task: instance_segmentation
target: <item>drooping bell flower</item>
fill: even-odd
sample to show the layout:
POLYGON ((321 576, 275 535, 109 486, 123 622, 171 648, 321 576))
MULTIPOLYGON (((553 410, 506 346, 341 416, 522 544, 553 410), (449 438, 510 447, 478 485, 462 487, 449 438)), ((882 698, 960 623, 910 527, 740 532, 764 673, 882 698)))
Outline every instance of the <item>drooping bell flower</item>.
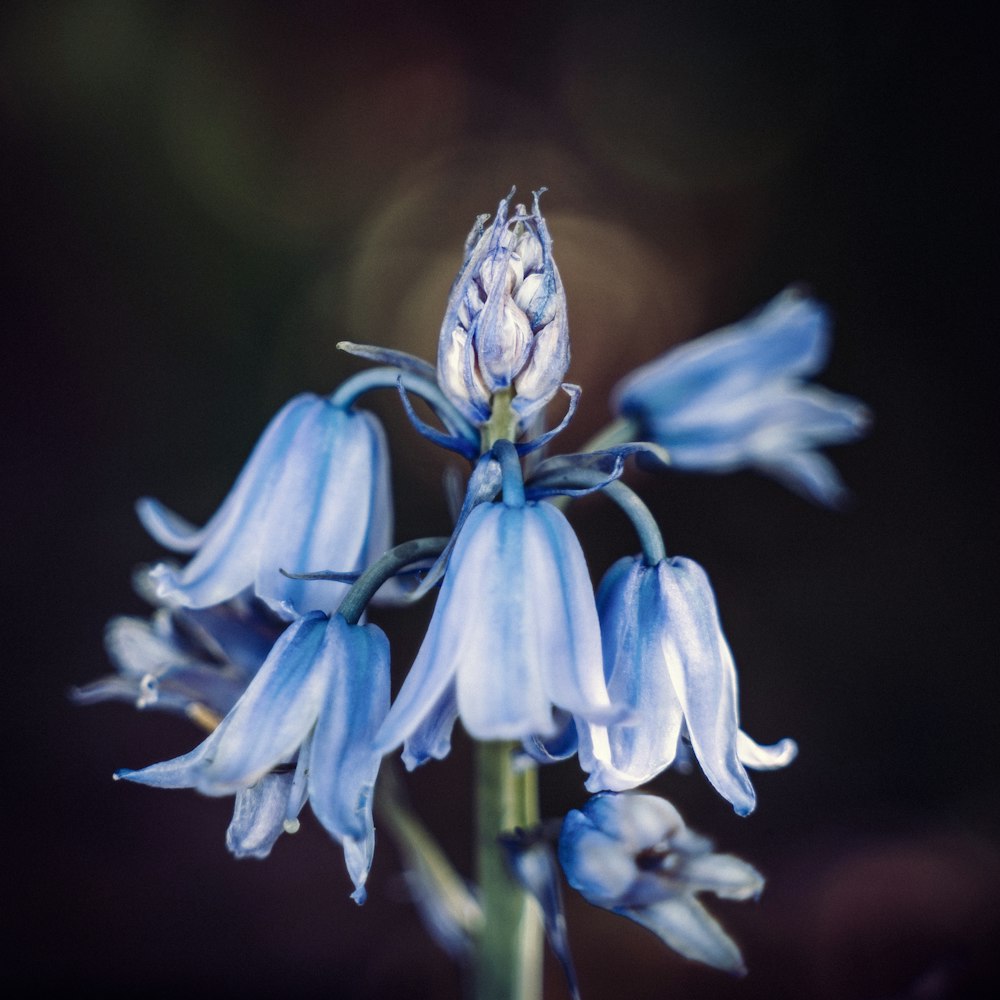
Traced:
POLYGON ((294 398, 272 419, 223 504, 203 528, 196 529, 152 499, 143 499, 138 506, 139 517, 152 536, 167 548, 194 556, 183 568, 161 563, 149 573, 159 599, 174 605, 203 608, 225 601, 249 588, 286 620, 313 610, 333 613, 346 592, 348 584, 323 580, 292 579, 282 573, 304 573, 332 567, 341 572, 360 572, 391 545, 392 513, 387 450, 383 431, 377 417, 363 410, 346 409, 323 397, 304 393, 294 398))
POLYGON ((130 616, 112 618, 105 630, 105 648, 117 672, 71 691, 71 698, 81 705, 110 700, 124 700, 141 709, 154 708, 194 718, 221 718, 231 709, 265 659, 285 624, 259 601, 238 597, 231 601, 202 610, 179 608, 159 608, 149 620, 130 616))
POLYGON ((354 898, 361 903, 374 849, 372 797, 381 754, 373 750, 373 738, 389 707, 389 654, 387 638, 375 625, 351 625, 341 616, 310 612, 287 627, 241 698, 204 742, 188 754, 138 770, 120 770, 114 777, 161 788, 194 788, 207 795, 243 795, 243 814, 239 802, 230 832, 247 842, 246 854, 257 837, 266 841, 279 819, 293 823, 307 796, 314 815, 344 849, 346 863, 355 887, 354 898))
POLYGON ((688 829, 676 809, 666 800, 650 795, 605 793, 591 798, 582 810, 572 810, 564 820, 559 842, 559 860, 570 884, 590 902, 645 926, 681 955, 739 976, 746 972, 738 946, 695 896, 708 891, 724 899, 743 900, 758 897, 765 881, 753 867, 732 855, 712 853, 712 842, 688 829))
POLYGON ((741 321, 681 345, 630 374, 615 387, 611 405, 620 414, 636 422, 639 436, 665 447, 675 468, 727 473, 746 466, 759 469, 800 494, 827 506, 837 506, 846 498, 846 489, 833 465, 816 450, 821 446, 854 440, 868 430, 870 411, 859 401, 807 383, 806 379, 821 370, 827 359, 831 340, 827 310, 817 302, 792 287, 779 295, 758 312, 741 321))
POLYGON ((507 214, 513 191, 501 201, 491 227, 483 229, 487 216, 480 216, 467 240, 465 261, 451 291, 440 335, 437 366, 437 382, 463 415, 476 427, 490 419, 494 394, 511 393, 512 406, 522 424, 545 405, 557 391, 568 367, 570 354, 565 292, 551 252, 551 239, 539 208, 539 192, 535 193, 531 212, 517 204, 512 217, 507 214))
POLYGON ((621 719, 604 726, 577 720, 580 763, 589 774, 586 785, 590 791, 631 789, 646 782, 674 763, 687 740, 709 781, 743 815, 753 810, 756 795, 744 768, 773 769, 790 763, 797 751, 794 741, 786 738, 773 746, 759 746, 739 729, 736 671, 732 655, 722 630, 712 587, 703 569, 692 560, 675 556, 650 566, 640 557, 625 557, 613 565, 602 580, 597 599, 601 625, 605 675, 612 701, 625 710, 621 719))
POLYGON ((457 712, 469 734, 480 740, 520 740, 536 735, 554 735, 558 727, 553 710, 560 707, 583 719, 607 723, 614 715, 603 678, 598 620, 589 575, 580 545, 564 516, 551 504, 523 501, 523 496, 511 503, 483 503, 472 510, 458 534, 429 627, 416 658, 376 739, 383 751, 389 751, 420 731, 421 752, 414 752, 405 760, 410 767, 429 756, 444 756, 457 712))

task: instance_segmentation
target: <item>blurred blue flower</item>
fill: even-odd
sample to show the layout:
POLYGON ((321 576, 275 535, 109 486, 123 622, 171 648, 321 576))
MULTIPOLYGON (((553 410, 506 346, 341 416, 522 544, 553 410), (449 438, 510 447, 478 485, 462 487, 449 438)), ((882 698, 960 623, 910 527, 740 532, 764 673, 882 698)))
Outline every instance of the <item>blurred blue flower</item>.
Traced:
POLYGON ((631 919, 652 931, 679 954, 737 975, 746 973, 738 947, 696 898, 699 892, 711 892, 721 898, 741 900, 758 897, 765 881, 753 867, 732 855, 712 853, 712 842, 690 831, 675 808, 667 801, 651 795, 603 793, 589 800, 582 811, 572 810, 564 821, 559 842, 559 859, 570 884, 591 903, 631 919))
POLYGON ((814 449, 824 445, 854 440, 864 433, 870 424, 869 410, 855 399, 804 383, 825 365, 830 347, 829 317, 823 306, 792 288, 781 293, 757 313, 742 321, 681 345, 627 376, 614 390, 611 403, 617 412, 638 422, 640 434, 668 449, 674 467, 719 472, 751 466, 772 476, 801 495, 834 507, 846 499, 846 489, 832 464, 814 449))
POLYGON ((173 605, 200 608, 224 602, 252 586, 254 593, 286 620, 315 609, 332 614, 347 591, 348 583, 291 579, 280 572, 301 573, 332 567, 341 572, 360 572, 391 545, 392 513, 387 450, 381 425, 373 414, 342 408, 321 397, 304 393, 294 398, 272 419, 221 507, 203 528, 196 529, 149 497, 139 501, 138 514, 154 539, 173 551, 196 554, 182 569, 162 563, 149 572, 158 598, 173 605))
POLYGON ((207 609, 159 608, 149 620, 128 616, 115 617, 105 629, 105 647, 117 672, 71 691, 75 702, 86 705, 107 700, 125 700, 141 709, 155 708, 197 718, 222 717, 232 708, 264 660, 285 625, 260 602, 242 596, 207 609))
POLYGON ((251 854, 255 843, 266 842, 279 823, 293 822, 306 798, 322 825, 342 845, 358 903, 364 901, 364 888, 374 849, 372 794, 381 756, 372 749, 373 738, 389 707, 389 649, 385 636, 375 625, 351 625, 341 616, 311 612, 287 627, 239 701, 203 743, 183 756, 138 770, 120 770, 114 777, 157 787, 170 788, 192 787, 208 795, 242 794, 228 838, 243 841, 251 854))
POLYGON ((450 294, 440 334, 437 368, 439 385, 473 426, 489 420, 492 396, 499 391, 514 390, 513 407, 522 422, 538 411, 555 394, 568 367, 570 355, 565 292, 551 252, 551 239, 539 207, 539 192, 535 193, 531 212, 517 204, 513 218, 506 215, 513 191, 500 202, 493 224, 484 231, 487 215, 480 216, 467 240, 465 259, 450 294))
POLYGON ((683 740, 688 740, 710 783, 743 815, 753 810, 756 798, 744 766, 767 769, 788 765, 798 751, 793 740, 786 739, 771 747, 760 747, 739 729, 736 670, 729 647, 721 628, 714 595, 705 571, 694 561, 681 557, 663 560, 651 567, 640 557, 625 557, 613 565, 602 580, 597 599, 601 625, 605 674, 613 704, 627 710, 621 719, 603 727, 577 719, 580 763, 590 774, 586 784, 590 791, 630 789, 647 781, 675 762, 683 740))
POLYGON ((429 627, 414 663, 376 740, 385 752, 415 736, 422 748, 419 753, 408 747, 407 766, 447 753, 456 712, 471 736, 484 740, 519 739, 535 735, 554 735, 557 727, 552 708, 559 706, 584 719, 605 723, 613 717, 601 665, 599 627, 592 588, 581 547, 564 516, 550 504, 531 502, 522 504, 484 503, 474 508, 459 532, 429 627))

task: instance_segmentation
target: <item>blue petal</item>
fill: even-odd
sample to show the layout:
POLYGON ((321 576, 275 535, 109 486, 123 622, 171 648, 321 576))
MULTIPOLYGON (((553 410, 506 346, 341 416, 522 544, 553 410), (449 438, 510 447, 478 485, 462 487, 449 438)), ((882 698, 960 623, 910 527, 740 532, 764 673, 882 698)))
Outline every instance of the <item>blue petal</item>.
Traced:
POLYGON ((284 830, 292 773, 285 772, 267 774, 254 785, 237 793, 233 817, 226 834, 226 847, 237 857, 264 858, 268 856, 275 842, 284 830))
POLYGON ((268 514, 265 537, 260 539, 254 589, 275 611, 288 616, 319 609, 331 615, 349 588, 348 584, 291 579, 280 572, 302 573, 326 566, 334 553, 339 571, 363 571, 374 556, 381 555, 391 544, 387 451, 383 430, 375 417, 363 411, 345 412, 322 400, 303 423, 285 459, 268 514))
POLYGON ((458 716, 458 708, 454 683, 450 684, 432 709, 404 742, 402 759, 407 769, 411 771, 432 759, 442 759, 450 753, 452 732, 458 716))
POLYGON ((322 662, 316 659, 325 628, 326 617, 317 611, 297 621, 282 634, 268 658, 235 707, 205 741, 189 754, 136 771, 119 772, 119 777, 160 787, 193 787, 209 795, 231 794, 254 784, 276 765, 290 760, 314 724, 328 687, 329 678, 322 662))
POLYGON ((734 975, 745 976, 746 970, 739 948, 719 924, 693 896, 683 894, 670 897, 648 906, 630 908, 624 907, 614 910, 652 931, 671 948, 687 958, 699 961, 734 975))
POLYGON ((318 657, 331 678, 312 741, 309 777, 309 796, 312 809, 326 829, 338 839, 349 837, 364 841, 371 820, 372 794, 381 756, 374 748, 374 736, 389 708, 389 644, 383 632, 374 625, 350 625, 338 614, 330 620, 318 657))
POLYGON ((719 792, 732 803, 738 814, 748 814, 755 806, 755 794, 736 752, 738 726, 736 673, 731 653, 720 626, 714 595, 704 570, 691 560, 680 557, 659 563, 657 568, 670 626, 663 640, 663 650, 669 674, 686 719, 693 749, 706 775, 719 792))
POLYGON ((746 393, 777 376, 809 376, 822 368, 828 355, 830 339, 828 314, 824 307, 793 289, 787 289, 759 312, 742 321, 689 341, 634 372, 615 387, 611 398, 615 409, 626 414, 654 408, 677 409, 710 392, 720 399, 746 393))
MULTIPOLYGON (((194 606, 207 606, 219 603, 240 592, 253 578, 255 546, 246 543, 261 530, 268 501, 272 493, 282 457, 289 447, 299 426, 317 398, 304 393, 290 401, 269 423, 223 504, 198 535, 172 541, 184 541, 180 551, 190 551, 193 538, 200 551, 179 576, 166 567, 159 567, 154 571, 161 598, 194 606), (220 576, 216 564, 225 558, 226 575, 220 576)), ((159 523, 150 515, 157 507, 155 501, 140 502, 140 515, 146 523, 159 523)), ((167 536, 153 536, 169 541, 167 536)))
POLYGON ((151 572, 161 600, 201 609, 236 596, 252 583, 257 595, 286 620, 311 610, 334 611, 346 591, 346 584, 288 578, 280 570, 301 574, 327 564, 331 553, 336 553, 343 572, 361 571, 390 545, 392 527, 387 454, 382 428, 372 414, 344 410, 319 397, 303 395, 290 402, 272 422, 225 503, 206 528, 203 546, 181 571, 162 564, 151 572))
POLYGON ((203 542, 209 525, 198 528, 153 498, 143 497, 136 504, 136 512, 141 523, 148 533, 161 545, 175 552, 188 553, 195 551, 203 542))
POLYGON ((621 791, 645 783, 674 762, 682 729, 683 711, 667 668, 662 637, 671 628, 660 587, 658 568, 645 566, 641 558, 624 558, 610 568, 598 591, 605 674, 612 703, 626 710, 623 720, 605 728, 581 725, 580 765, 591 774, 585 785, 591 792, 606 789, 621 791))

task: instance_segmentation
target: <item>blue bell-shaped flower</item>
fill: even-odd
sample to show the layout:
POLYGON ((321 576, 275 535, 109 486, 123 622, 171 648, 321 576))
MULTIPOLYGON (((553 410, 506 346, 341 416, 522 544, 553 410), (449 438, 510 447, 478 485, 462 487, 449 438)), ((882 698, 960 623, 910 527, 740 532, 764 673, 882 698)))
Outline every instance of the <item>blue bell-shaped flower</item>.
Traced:
POLYGON ((517 204, 513 218, 507 216, 513 190, 499 205, 493 224, 484 232, 485 215, 479 218, 467 241, 465 261, 451 291, 440 334, 437 368, 438 383, 464 416, 476 427, 489 419, 493 394, 509 391, 513 396, 512 406, 522 423, 543 407, 557 391, 568 367, 570 356, 565 292, 551 252, 551 239, 540 210, 536 191, 531 212, 517 204))
POLYGON ((590 579, 581 547, 564 516, 548 503, 484 503, 474 508, 460 529, 429 627, 414 663, 376 739, 385 752, 414 737, 421 749, 409 746, 405 759, 409 767, 429 757, 443 757, 449 750, 451 729, 457 715, 473 738, 484 740, 522 739, 535 735, 553 735, 558 727, 552 711, 556 706, 593 722, 609 722, 614 714, 606 689, 601 662, 599 626, 590 579))
POLYGON ((590 799, 582 810, 572 810, 564 820, 559 843, 559 860, 570 884, 593 904, 627 917, 652 931, 671 948, 686 957, 740 976, 746 972, 738 946, 696 898, 697 893, 710 892, 724 899, 743 900, 759 896, 765 880, 751 865, 731 855, 712 853, 712 842, 688 829, 676 809, 668 801, 651 795, 606 793, 590 799))
POLYGON ((114 777, 156 787, 193 788, 212 796, 240 795, 229 836, 246 842, 245 854, 256 853, 250 845, 257 839, 267 840, 280 820, 294 824, 305 798, 322 824, 343 847, 348 870, 356 888, 353 897, 361 903, 374 849, 372 795, 381 755, 373 749, 373 738, 389 707, 389 649, 385 635, 375 625, 351 625, 341 616, 310 612, 287 627, 239 701, 204 742, 188 754, 138 770, 120 770, 114 777))
POLYGON ((767 748, 758 745, 739 729, 736 669, 722 629, 708 576, 697 563, 682 557, 662 560, 652 567, 639 557, 626 557, 615 563, 603 578, 597 598, 602 634, 605 676, 613 703, 624 710, 622 718, 604 727, 577 719, 580 763, 590 775, 586 783, 589 791, 630 789, 644 783, 675 762, 686 739, 712 785, 743 815, 755 808, 755 793, 744 768, 771 769, 788 765, 798 750, 789 738, 767 748))
POLYGON ((804 382, 826 363, 830 344, 828 311, 792 287, 778 296, 759 312, 738 323, 685 343, 630 374, 613 390, 612 404, 617 412, 639 424, 639 435, 668 449, 673 467, 721 473, 752 465, 800 494, 831 507, 842 503, 847 491, 832 464, 815 450, 822 445, 855 440, 868 429, 871 414, 861 402, 804 382))
POLYGON ((345 409, 322 397, 304 393, 291 400, 271 421, 221 507, 203 528, 197 530, 153 500, 144 498, 138 505, 139 517, 152 536, 167 548, 195 556, 182 568, 162 563, 149 572, 158 598, 173 605, 200 608, 224 602, 249 588, 286 620, 313 610, 333 613, 349 585, 330 581, 291 579, 280 572, 301 573, 332 567, 341 572, 360 572, 391 545, 392 511, 386 442, 378 419, 366 411, 345 409))

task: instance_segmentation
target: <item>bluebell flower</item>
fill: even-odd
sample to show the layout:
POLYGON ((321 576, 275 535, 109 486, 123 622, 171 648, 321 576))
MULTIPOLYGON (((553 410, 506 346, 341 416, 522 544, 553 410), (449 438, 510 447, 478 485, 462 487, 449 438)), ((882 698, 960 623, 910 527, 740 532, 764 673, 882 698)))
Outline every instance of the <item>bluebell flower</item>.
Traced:
POLYGON ((843 502, 847 492, 835 468, 816 449, 823 445, 855 440, 865 432, 870 422, 869 410, 859 401, 806 383, 826 362, 830 345, 829 317, 823 306, 792 288, 780 294, 759 312, 742 321, 679 346, 629 375, 615 388, 611 402, 616 411, 638 423, 640 435, 666 447, 676 468, 723 472, 750 466, 770 475, 798 493, 833 507, 843 502))
POLYGON ((117 672, 71 691, 74 701, 85 705, 107 700, 124 700, 141 709, 152 708, 203 719, 221 718, 233 707, 265 659, 285 624, 261 603, 241 596, 227 603, 201 610, 159 608, 150 619, 122 615, 110 621, 105 630, 105 648, 117 672))
POLYGON ((601 625, 605 674, 612 701, 626 711, 621 720, 603 726, 577 720, 580 763, 590 775, 586 783, 589 791, 631 789, 647 781, 675 762, 687 741, 710 782, 743 815, 754 809, 756 795, 744 768, 771 769, 789 764, 798 750, 793 740, 785 739, 770 747, 759 746, 739 729, 736 673, 733 658, 720 624, 716 602, 708 577, 698 563, 682 557, 665 559, 650 567, 639 557, 625 557, 613 565, 600 584, 597 600, 601 625))
POLYGON ((438 384, 468 420, 477 426, 489 420, 493 394, 513 391, 513 408, 522 422, 540 410, 557 391, 569 364, 570 354, 565 292, 551 252, 551 240, 535 194, 531 213, 522 205, 517 205, 512 219, 507 214, 512 193, 500 203, 492 226, 483 229, 487 216, 480 216, 467 241, 465 261, 451 291, 440 335, 437 368, 438 384))
POLYGON ((304 393, 291 400, 271 421, 221 507, 205 526, 197 530, 150 498, 140 501, 138 512, 147 529, 164 547, 194 556, 182 569, 163 563, 150 572, 159 599, 170 604, 199 608, 221 603, 249 588, 286 620, 315 609, 332 614, 347 591, 347 583, 291 579, 280 572, 301 573, 332 567, 341 572, 361 572, 391 545, 392 514, 387 451, 382 427, 373 414, 343 408, 322 397, 304 393))
POLYGON ((763 878, 752 866, 731 855, 712 853, 712 842, 689 830, 675 808, 665 800, 650 795, 605 793, 591 798, 582 810, 571 811, 564 820, 559 843, 559 859, 570 884, 593 904, 627 917, 652 931, 671 948, 686 957, 738 975, 746 972, 738 947, 696 898, 697 893, 710 892, 724 899, 744 900, 757 897, 763 889, 763 878))
POLYGON ((412 738, 420 742, 420 753, 409 747, 408 766, 447 753, 452 725, 457 715, 471 736, 483 740, 521 739, 534 735, 554 735, 557 726, 552 709, 559 706, 589 721, 608 721, 613 715, 602 672, 599 627, 592 588, 581 547, 564 516, 550 504, 531 502, 522 504, 484 503, 474 508, 459 531, 429 627, 414 663, 376 739, 385 752, 412 738))
POLYGON ((387 639, 375 625, 349 625, 342 616, 310 612, 287 627, 238 702, 203 743, 183 756, 138 770, 120 770, 115 777, 164 789, 192 787, 208 795, 244 795, 244 815, 238 803, 234 820, 235 834, 251 845, 255 837, 267 840, 279 819, 293 823, 307 796, 313 813, 344 849, 348 871, 356 887, 353 897, 361 903, 374 849, 372 794, 381 755, 372 749, 373 738, 389 707, 389 656, 387 639))

